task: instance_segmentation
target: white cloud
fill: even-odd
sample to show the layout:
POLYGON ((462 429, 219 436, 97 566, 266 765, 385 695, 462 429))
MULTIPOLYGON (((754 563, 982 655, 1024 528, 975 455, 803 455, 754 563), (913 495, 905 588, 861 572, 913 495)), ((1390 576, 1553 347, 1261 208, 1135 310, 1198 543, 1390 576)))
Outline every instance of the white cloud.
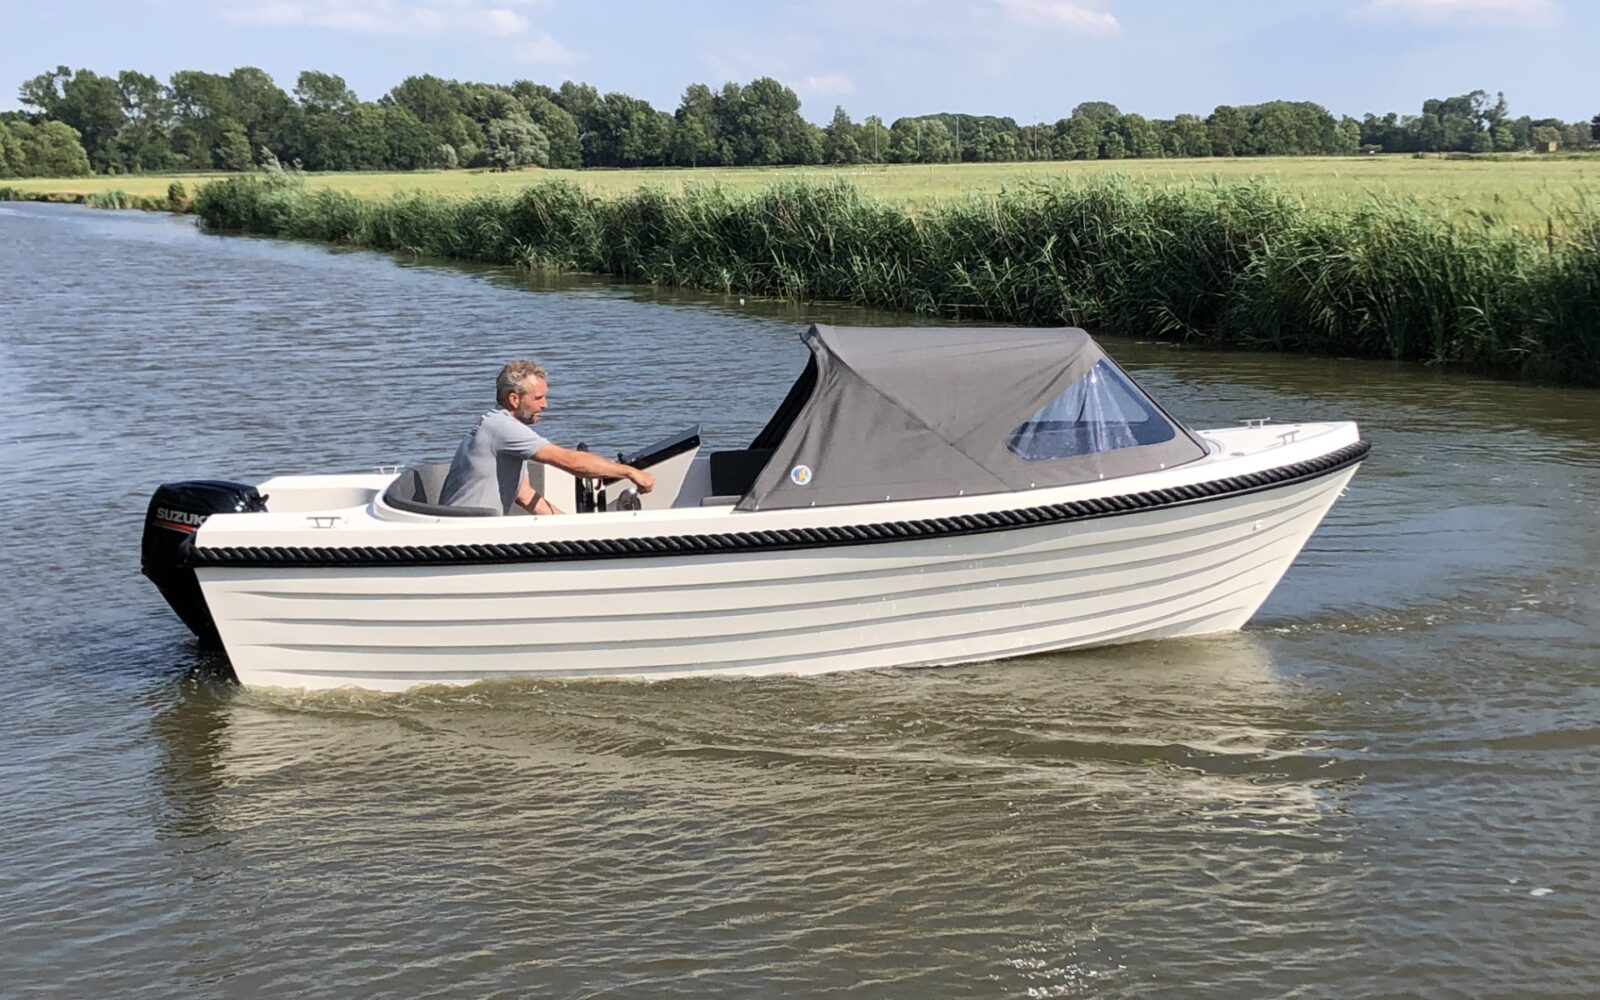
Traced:
POLYGON ((1558 20, 1559 8, 1553 0, 1371 0, 1355 12, 1360 16, 1375 18, 1396 18, 1442 24, 1491 24, 1521 26, 1547 26, 1558 20))
POLYGON ((1063 0, 994 0, 995 5, 1010 19, 1018 22, 1055 28, 1081 34, 1108 36, 1120 34, 1122 26, 1113 14, 1063 0))
POLYGON ((822 75, 807 75, 792 85, 798 94, 804 97, 829 97, 846 95, 854 91, 854 84, 850 77, 841 73, 830 73, 822 75))
POLYGON ((520 43, 515 47, 514 54, 518 61, 525 63, 554 64, 568 64, 578 61, 582 56, 568 49, 548 34, 541 33, 528 41, 520 43))
POLYGON ((265 25, 322 28, 362 33, 428 36, 449 33, 481 34, 496 37, 514 37, 528 30, 529 19, 512 8, 530 6, 530 0, 345 0, 243 0, 228 7, 224 16, 230 20, 265 25))

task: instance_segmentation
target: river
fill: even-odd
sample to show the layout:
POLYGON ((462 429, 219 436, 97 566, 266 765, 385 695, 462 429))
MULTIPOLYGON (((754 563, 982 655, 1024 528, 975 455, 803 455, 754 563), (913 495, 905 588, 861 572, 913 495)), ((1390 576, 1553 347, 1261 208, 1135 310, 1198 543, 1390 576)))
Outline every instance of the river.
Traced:
POLYGON ((344 470, 448 456, 507 358, 535 356, 553 371, 546 434, 614 452, 699 421, 711 446, 740 447, 761 425, 805 360, 797 336, 810 320, 893 323, 894 317, 398 261, 382 255, 198 232, 188 218, 44 205, 0 204, 0 609, 0 803, 0 993, 133 996, 638 996, 1539 997, 1600 995, 1600 393, 1506 384, 1385 363, 1196 351, 1109 339, 1107 345, 1175 414, 1200 427, 1251 419, 1358 419, 1374 453, 1255 621, 1241 634, 964 667, 754 680, 492 684, 395 696, 244 691, 217 657, 201 653, 138 570, 138 541, 149 492, 162 480, 344 470))

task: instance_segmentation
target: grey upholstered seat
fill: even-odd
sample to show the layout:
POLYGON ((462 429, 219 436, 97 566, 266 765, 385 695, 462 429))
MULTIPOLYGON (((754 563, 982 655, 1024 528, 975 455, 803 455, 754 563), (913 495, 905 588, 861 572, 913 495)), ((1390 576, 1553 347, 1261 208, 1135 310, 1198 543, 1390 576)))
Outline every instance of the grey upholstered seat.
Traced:
POLYGON ((399 510, 434 516, 461 517, 501 516, 502 512, 492 508, 443 505, 439 502, 442 488, 450 467, 450 462, 435 462, 415 465, 403 470, 385 492, 384 501, 399 510))

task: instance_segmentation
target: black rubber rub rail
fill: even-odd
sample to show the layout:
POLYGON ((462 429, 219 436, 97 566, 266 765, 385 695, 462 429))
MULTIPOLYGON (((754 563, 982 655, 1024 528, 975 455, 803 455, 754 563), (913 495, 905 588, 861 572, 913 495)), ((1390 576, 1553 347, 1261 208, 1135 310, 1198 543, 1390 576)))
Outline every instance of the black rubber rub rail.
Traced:
POLYGON ((471 545, 334 547, 200 547, 186 542, 187 562, 190 566, 279 568, 324 566, 356 567, 511 564, 777 551, 866 544, 996 532, 1157 510, 1257 492, 1323 477, 1362 461, 1370 451, 1370 443, 1363 440, 1318 458, 1261 472, 1190 485, 1096 499, 952 517, 843 526, 628 538, 471 545))

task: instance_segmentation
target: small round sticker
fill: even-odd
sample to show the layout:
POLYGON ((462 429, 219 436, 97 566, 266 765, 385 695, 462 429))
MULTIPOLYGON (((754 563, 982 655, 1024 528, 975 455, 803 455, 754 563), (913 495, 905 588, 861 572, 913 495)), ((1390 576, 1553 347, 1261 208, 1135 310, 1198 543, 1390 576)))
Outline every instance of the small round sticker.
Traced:
POLYGON ((808 465, 800 464, 793 467, 790 472, 789 477, 794 484, 800 486, 805 486, 812 480, 812 471, 808 465))

